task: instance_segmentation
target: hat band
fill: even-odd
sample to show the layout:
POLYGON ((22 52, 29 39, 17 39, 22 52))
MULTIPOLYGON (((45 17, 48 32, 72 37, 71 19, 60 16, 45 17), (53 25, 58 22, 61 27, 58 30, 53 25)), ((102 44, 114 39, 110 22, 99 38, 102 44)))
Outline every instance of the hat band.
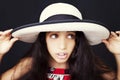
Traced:
POLYGON ((64 23, 77 22, 91 23, 95 23, 100 25, 107 26, 103 24, 102 23, 90 20, 82 20, 72 15, 60 14, 59 15, 55 15, 48 18, 42 22, 40 23, 34 23, 25 25, 15 28, 12 32, 12 33, 20 29, 28 27, 32 27, 30 26, 35 27, 37 25, 46 25, 51 24, 64 23))
POLYGON ((76 21, 82 21, 80 19, 72 15, 58 14, 60 15, 55 15, 50 17, 43 21, 44 23, 48 22, 46 23, 51 22, 56 22, 54 23, 60 22, 64 22, 73 21, 71 22, 76 21))

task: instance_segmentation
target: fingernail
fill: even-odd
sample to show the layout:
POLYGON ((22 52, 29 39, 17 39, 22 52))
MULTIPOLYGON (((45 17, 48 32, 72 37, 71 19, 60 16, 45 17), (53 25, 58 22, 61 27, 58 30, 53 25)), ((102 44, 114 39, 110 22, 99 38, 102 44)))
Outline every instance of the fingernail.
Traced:
POLYGON ((119 33, 119 31, 116 31, 116 33, 119 33))
POLYGON ((14 29, 9 29, 11 31, 14 29))

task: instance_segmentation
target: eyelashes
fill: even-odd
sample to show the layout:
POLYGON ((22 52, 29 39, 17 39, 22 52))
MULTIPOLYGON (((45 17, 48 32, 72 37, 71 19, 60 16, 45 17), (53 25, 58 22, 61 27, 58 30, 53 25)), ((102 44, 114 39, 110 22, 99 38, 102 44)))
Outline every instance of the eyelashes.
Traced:
POLYGON ((58 38, 58 35, 56 34, 52 34, 51 33, 50 38, 54 39, 58 38))
POLYGON ((75 39, 75 35, 73 34, 68 34, 67 37, 69 39, 75 39))

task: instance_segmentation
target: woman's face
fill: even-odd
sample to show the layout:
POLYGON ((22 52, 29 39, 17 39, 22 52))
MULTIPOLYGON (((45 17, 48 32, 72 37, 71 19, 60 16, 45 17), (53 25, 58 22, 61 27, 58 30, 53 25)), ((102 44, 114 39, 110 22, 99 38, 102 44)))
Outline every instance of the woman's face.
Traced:
POLYGON ((47 32, 46 35, 46 40, 48 51, 51 56, 53 61, 57 63, 63 63, 61 64, 65 63, 65 65, 72 52, 75 46, 75 36, 76 36, 75 32, 70 31, 68 32, 47 32))

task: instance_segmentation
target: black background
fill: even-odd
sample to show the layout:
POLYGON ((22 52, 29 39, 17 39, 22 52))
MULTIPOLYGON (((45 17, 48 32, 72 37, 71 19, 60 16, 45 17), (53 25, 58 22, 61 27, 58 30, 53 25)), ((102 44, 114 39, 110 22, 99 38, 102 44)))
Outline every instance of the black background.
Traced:
MULTIPOLYGON (((42 10, 48 5, 52 3, 59 2, 65 2, 70 3, 77 7, 81 12, 84 19, 88 19, 97 21, 101 22, 106 25, 107 28, 111 31, 113 31, 120 30, 120 1, 118 0, 0 0, 0 31, 12 28, 15 28, 20 26, 26 24, 37 22, 39 21, 39 16, 42 10)), ((15 65, 20 59, 27 51, 31 45, 31 44, 26 43, 18 41, 17 41, 10 51, 5 55, 1 63, 0 68, 0 72, 3 72, 15 65)), ((115 70, 116 70, 116 65, 114 57, 106 48, 103 44, 98 44, 100 45, 93 46, 93 50, 94 50, 96 55, 100 56, 100 57, 107 65, 111 67, 115 70)))

